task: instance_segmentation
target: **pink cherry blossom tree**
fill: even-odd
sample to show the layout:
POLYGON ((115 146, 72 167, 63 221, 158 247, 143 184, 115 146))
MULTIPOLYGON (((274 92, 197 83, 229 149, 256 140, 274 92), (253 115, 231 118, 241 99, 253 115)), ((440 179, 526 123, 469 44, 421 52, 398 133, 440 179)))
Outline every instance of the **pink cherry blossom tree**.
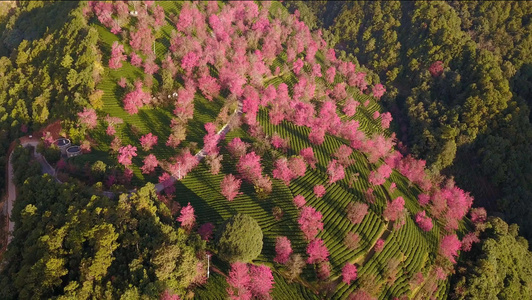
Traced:
POLYGON ((134 52, 133 51, 130 55, 130 61, 133 66, 140 67, 142 64, 142 59, 139 55, 134 52))
POLYGON ((331 266, 330 262, 327 261, 323 261, 318 264, 317 276, 319 280, 324 281, 328 280, 330 276, 331 270, 331 266))
POLYGON ((290 185, 290 182, 295 176, 291 169, 290 169, 288 165, 288 161, 286 158, 282 157, 282 158, 276 160, 274 164, 273 177, 279 179, 283 181, 286 186, 290 185))
POLYGON ((438 77, 443 74, 443 72, 444 66, 442 61, 435 61, 434 64, 433 62, 429 68, 429 71, 433 77, 438 77))
POLYGON ((374 185, 381 185, 385 183, 386 179, 390 177, 392 170, 390 166, 385 163, 384 163, 375 171, 371 171, 368 179, 371 184, 374 185))
POLYGON ((301 195, 298 195, 294 197, 293 201, 295 206, 299 209, 301 209, 306 203, 306 202, 305 198, 301 195))
POLYGON ((190 149, 186 148, 183 152, 174 158, 175 162, 169 166, 169 170, 172 175, 173 176, 180 179, 186 176, 194 167, 198 165, 199 161, 195 156, 190 153, 190 149))
POLYGON ((217 97, 219 95, 220 89, 221 88, 219 84, 215 78, 207 74, 204 75, 198 79, 198 86, 200 90, 207 100, 212 101, 213 97, 217 97))
POLYGON ((144 151, 150 151, 153 147, 153 146, 157 144, 158 140, 158 137, 150 132, 151 133, 144 135, 140 138, 140 142, 142 147, 144 151))
POLYGON ((356 101, 352 98, 350 98, 346 100, 343 108, 342 109, 342 110, 346 116, 350 117, 354 116, 357 111, 357 108, 360 104, 360 102, 356 101))
POLYGON ((247 264, 240 262, 236 262, 231 265, 231 269, 228 276, 227 281, 229 286, 227 289, 230 299, 237 300, 246 300, 251 299, 252 295, 250 290, 251 280, 247 264))
POLYGON ((346 263, 342 269, 342 280, 345 284, 350 285, 352 281, 354 281, 357 277, 357 269, 355 265, 354 264, 346 263))
POLYGON ((423 194, 421 194, 418 195, 418 201, 421 206, 426 206, 430 201, 430 195, 421 193, 423 194))
POLYGON ((146 156, 143 161, 144 165, 140 168, 143 174, 149 174, 153 172, 158 165, 159 163, 155 155, 151 154, 150 154, 146 156))
POLYGON ((317 63, 315 63, 314 65, 313 63, 312 70, 312 76, 315 77, 322 77, 321 69, 321 65, 317 63))
POLYGON ((364 203, 360 202, 352 202, 348 204, 347 209, 347 217, 351 222, 353 224, 360 224, 366 215, 368 211, 368 205, 364 203))
POLYGON ((187 74, 191 75, 194 68, 198 66, 200 57, 196 52, 190 51, 183 57, 181 63, 181 67, 185 70, 187 74))
POLYGON ((312 147, 307 147, 309 148, 305 148, 300 151, 300 154, 308 165, 313 169, 315 169, 317 161, 314 155, 314 153, 312 147))
POLYGON ((417 224, 422 230, 427 232, 430 231, 433 227, 432 219, 430 217, 426 216, 426 212, 424 210, 419 212, 418 212, 415 217, 415 220, 417 224))
POLYGON ((194 213, 194 208, 190 205, 192 204, 188 203, 187 206, 183 207, 180 212, 180 216, 176 220, 181 223, 181 227, 183 227, 186 231, 190 231, 195 224, 196 220, 196 217, 194 213))
POLYGON ((314 208, 309 206, 306 206, 302 208, 298 221, 299 226, 300 224, 300 229, 302 230, 304 235, 307 240, 312 240, 318 233, 318 231, 323 229, 322 214, 314 208))
POLYGON ((393 120, 392 116, 390 112, 386 112, 381 114, 381 127, 384 129, 388 129, 390 126, 391 121, 393 120))
POLYGON ((116 134, 116 130, 114 126, 112 125, 108 125, 107 129, 106 130, 106 134, 110 136, 114 136, 116 134))
POLYGON ((209 122, 204 125, 204 126, 207 131, 207 134, 203 137, 204 145, 203 149, 207 155, 217 155, 219 152, 219 148, 217 145, 219 140, 219 136, 217 135, 215 126, 213 123, 209 122))
POLYGON ((456 234, 451 234, 453 235, 448 235, 443 237, 440 241, 440 245, 439 252, 442 256, 448 259, 454 264, 456 262, 455 258, 458 256, 458 252, 461 248, 461 243, 456 234))
POLYGON ((174 186, 175 180, 170 174, 169 174, 165 172, 160 176, 158 178, 159 183, 163 185, 164 191, 166 195, 170 195, 174 194, 175 190, 175 184, 174 186))
POLYGON ((372 92, 373 96, 377 99, 380 99, 382 96, 386 91, 385 87, 381 84, 379 84, 381 83, 377 84, 373 87, 372 92))
POLYGON ((309 243, 307 247, 307 255, 308 253, 307 263, 312 264, 328 261, 329 252, 327 248, 322 239, 316 238, 309 243))
POLYGON ((472 247, 473 243, 477 243, 481 241, 480 240, 477 235, 473 232, 471 232, 467 234, 462 238, 462 244, 461 249, 466 252, 470 251, 472 247))
POLYGON ((122 67, 122 61, 125 61, 127 58, 127 56, 123 54, 124 50, 124 46, 116 41, 115 41, 112 46, 111 52, 111 56, 109 60, 109 68, 113 69, 117 69, 121 67, 122 67))
POLYGON ((221 182, 220 186, 221 188, 221 192, 227 200, 231 201, 237 196, 243 193, 239 192, 239 191, 241 184, 242 181, 240 179, 236 179, 233 174, 227 174, 221 182))
POLYGON ((385 208, 383 212, 383 216, 387 219, 391 221, 394 221, 400 218, 403 213, 405 208, 404 209, 405 202, 403 198, 400 196, 388 203, 387 207, 385 208))
POLYGON ((274 148, 283 150, 287 148, 288 146, 288 141, 287 139, 283 139, 281 136, 276 133, 274 133, 271 139, 271 143, 274 148))
POLYGON ((231 140, 227 146, 227 148, 229 152, 233 158, 238 158, 246 154, 247 149, 249 145, 241 140, 240 138, 236 137, 231 140))
POLYGON ((349 157, 352 153, 353 152, 352 148, 346 145, 342 144, 336 151, 333 155, 337 158, 339 163, 345 167, 346 167, 354 163, 354 160, 350 159, 349 157))
POLYGON ((344 244, 347 248, 351 250, 355 250, 358 248, 360 241, 360 236, 358 233, 352 232, 348 232, 345 237, 344 240, 344 244))
POLYGON ((166 290, 160 295, 160 300, 180 300, 180 299, 179 295, 175 294, 168 289, 164 289, 166 290))
POLYGON ((302 58, 298 58, 293 64, 293 69, 295 74, 298 75, 299 75, 300 72, 304 65, 304 62, 300 59, 302 58))
POLYGON ((276 238, 276 244, 275 246, 276 256, 274 259, 274 261, 281 264, 285 264, 289 259, 293 251, 291 247, 291 243, 289 239, 284 236, 280 236, 276 238))
POLYGON ((335 182, 344 178, 345 176, 345 172, 344 167, 336 160, 334 159, 328 164, 327 169, 327 174, 329 178, 329 184, 331 184, 335 182))
POLYGON ((486 210, 482 207, 478 207, 480 208, 474 208, 470 210, 471 221, 476 224, 483 223, 485 222, 487 218, 487 214, 486 210))
POLYGON ((334 81, 336 73, 336 68, 334 67, 330 67, 326 72, 326 79, 328 83, 332 84, 334 81))
POLYGON ((126 145, 128 146, 120 147, 119 152, 118 158, 118 162, 126 167, 127 167, 132 164, 132 158, 136 156, 137 156, 137 148, 131 145, 126 145))
POLYGON ((97 117, 96 112, 94 109, 90 108, 84 108, 83 111, 78 113, 79 120, 81 124, 85 125, 88 129, 92 129, 96 128, 97 124, 97 117))
POLYGON ((321 198, 322 197, 325 195, 326 191, 325 187, 322 185, 315 185, 313 189, 313 191, 317 198, 321 198))
POLYGON ((293 173, 294 177, 302 177, 305 175, 306 171, 306 166, 305 161, 300 157, 294 156, 289 159, 288 166, 292 173, 293 173))
POLYGON ((159 70, 159 66, 156 64, 154 60, 156 58, 152 55, 150 55, 145 61, 143 65, 145 75, 146 74, 151 75, 155 74, 159 70))
POLYGON ((382 239, 378 239, 375 244, 374 247, 375 251, 378 252, 382 251, 384 247, 385 243, 386 242, 382 239))
POLYGON ((255 152, 251 152, 247 154, 242 156, 241 156, 237 165, 237 170, 244 179, 252 183, 257 179, 262 176, 262 167, 260 163, 260 158, 255 152))
POLYGON ((249 270, 250 268, 250 278, 251 276, 250 288, 251 294, 257 299, 266 299, 270 297, 270 292, 273 287, 274 282, 274 278, 272 272, 270 268, 264 265, 255 265, 251 264, 249 270))
POLYGON ((149 93, 142 91, 142 82, 138 80, 135 83, 135 89, 132 91, 126 94, 123 100, 124 108, 128 113, 132 115, 137 113, 139 108, 141 108, 144 104, 148 104, 151 100, 151 96, 149 93))

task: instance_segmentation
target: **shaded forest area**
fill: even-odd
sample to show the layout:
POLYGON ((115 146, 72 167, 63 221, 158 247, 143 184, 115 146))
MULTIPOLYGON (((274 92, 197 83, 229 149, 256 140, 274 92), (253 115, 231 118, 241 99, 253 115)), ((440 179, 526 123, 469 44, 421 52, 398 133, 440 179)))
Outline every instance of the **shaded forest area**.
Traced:
POLYGON ((414 155, 425 160, 433 173, 454 176, 458 184, 476 197, 476 205, 487 207, 490 213, 501 216, 508 222, 516 222, 529 240, 532 236, 532 212, 530 204, 532 197, 532 127, 530 122, 532 99, 532 32, 531 27, 532 3, 515 1, 497 2, 462 2, 458 1, 422 2, 378 1, 356 2, 299 2, 285 3, 291 11, 298 10, 303 20, 312 28, 326 27, 324 35, 331 46, 335 45, 340 57, 350 58, 373 72, 386 87, 387 92, 382 99, 393 115, 398 136, 414 155))

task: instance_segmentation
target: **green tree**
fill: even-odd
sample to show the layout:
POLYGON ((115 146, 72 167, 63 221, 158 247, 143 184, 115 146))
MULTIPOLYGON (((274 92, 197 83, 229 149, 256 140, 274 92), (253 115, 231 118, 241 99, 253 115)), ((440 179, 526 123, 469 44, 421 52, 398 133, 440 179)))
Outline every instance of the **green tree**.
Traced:
POLYGON ((528 243, 523 237, 517 236, 518 228, 515 224, 509 225, 499 218, 490 218, 485 231, 480 236, 481 242, 474 245, 471 251, 465 255, 464 259, 457 268, 458 272, 452 277, 452 284, 453 298, 458 299, 530 299, 532 295, 532 254, 528 249, 528 243))
POLYGON ((262 250, 263 244, 263 234, 259 225, 251 216, 239 213, 224 222, 217 232, 215 239, 218 249, 218 254, 220 258, 231 263, 238 261, 245 262, 249 262, 259 256, 262 250))

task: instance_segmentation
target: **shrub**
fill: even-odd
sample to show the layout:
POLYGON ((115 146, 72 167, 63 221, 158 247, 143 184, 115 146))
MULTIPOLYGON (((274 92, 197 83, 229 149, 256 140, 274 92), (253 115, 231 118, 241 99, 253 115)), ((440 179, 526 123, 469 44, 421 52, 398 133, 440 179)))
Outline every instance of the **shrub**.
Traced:
POLYGON ((220 258, 231 263, 238 261, 249 262, 257 257, 261 253, 263 245, 263 234, 259 225, 251 216, 239 213, 223 223, 216 235, 216 243, 218 247, 218 254, 220 258))

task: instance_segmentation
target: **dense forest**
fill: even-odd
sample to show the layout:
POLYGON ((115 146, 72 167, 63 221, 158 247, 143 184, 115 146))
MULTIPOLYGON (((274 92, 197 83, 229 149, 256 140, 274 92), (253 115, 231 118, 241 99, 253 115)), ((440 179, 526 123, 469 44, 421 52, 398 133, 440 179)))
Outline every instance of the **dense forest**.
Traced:
MULTIPOLYGON (((99 79, 98 54, 96 44, 97 34, 94 28, 89 27, 82 15, 80 2, 48 3, 37 1, 18 1, 18 7, 7 10, 0 18, 0 161, 1 167, 5 168, 5 156, 9 143, 20 136, 33 132, 56 120, 62 120, 67 126, 75 120, 76 113, 84 107, 97 100, 93 95, 95 86, 99 79)), ((5 172, 0 172, 0 179, 4 181, 5 172)), ((2 3, 6 7, 10 3, 2 3)))
POLYGON ((53 298, 63 294, 64 299, 100 299, 107 298, 137 299, 143 297, 156 298, 169 290, 173 293, 185 294, 187 288, 205 280, 205 242, 196 234, 187 233, 183 228, 176 228, 171 212, 157 197, 152 184, 148 184, 133 195, 122 194, 117 201, 106 197, 96 196, 81 184, 71 183, 60 184, 51 177, 38 175, 40 168, 26 168, 35 165, 30 154, 33 150, 20 147, 15 149, 13 158, 16 180, 21 186, 12 216, 16 224, 13 238, 6 253, 7 264, 0 273, 0 299, 32 299, 53 298))
POLYGON ((530 203, 532 196, 532 159, 529 154, 532 149, 532 127, 530 122, 532 53, 532 6, 529 2, 511 1, 498 2, 456 1, 405 2, 395 1, 328 2, 320 1, 308 3, 300 1, 285 3, 293 11, 298 10, 302 19, 317 27, 326 26, 324 37, 344 56, 351 57, 376 74, 388 89, 383 99, 396 121, 396 130, 401 140, 415 156, 426 160, 434 174, 440 172, 453 176, 461 187, 472 192, 476 199, 476 205, 485 206, 492 213, 499 213, 506 221, 518 223, 527 239, 532 237, 532 211, 530 203))

